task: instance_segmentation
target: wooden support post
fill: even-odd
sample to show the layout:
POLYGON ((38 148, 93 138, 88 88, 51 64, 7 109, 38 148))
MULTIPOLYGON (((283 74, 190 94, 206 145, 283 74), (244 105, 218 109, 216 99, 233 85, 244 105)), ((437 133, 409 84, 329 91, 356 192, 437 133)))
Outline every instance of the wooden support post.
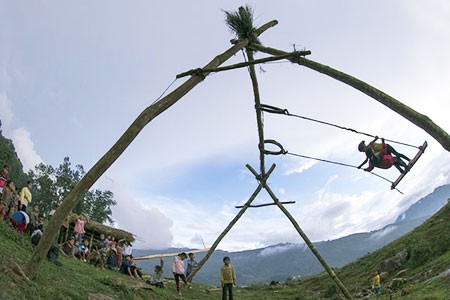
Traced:
MULTIPOLYGON (((290 221, 294 227, 303 239, 310 249, 330 276, 335 282, 347 299, 352 299, 352 296, 344 285, 340 280, 333 270, 328 264, 315 247, 314 245, 298 224, 295 219, 289 212, 281 203, 266 183, 263 183, 264 187, 273 200, 290 221)), ((251 170, 254 175, 257 176, 256 170, 251 170)))
MULTIPOLYGON (((251 208, 255 208, 264 207, 268 206, 277 205, 276 203, 264 203, 266 204, 250 205, 247 207, 251 208)), ((284 205, 287 204, 294 204, 297 202, 293 201, 285 201, 287 202, 282 202, 280 203, 284 205)), ((240 208, 244 207, 243 205, 241 206, 235 206, 235 208, 240 208)))
MULTIPOLYGON (((260 182, 257 188, 243 207, 235 217, 228 225, 219 236, 213 244, 208 252, 205 256, 197 265, 197 266, 187 278, 187 281, 191 282, 193 278, 196 274, 204 265, 215 250, 221 241, 231 229, 235 224, 242 216, 244 214, 248 207, 253 201, 259 193, 265 184, 270 175, 277 165, 273 164, 266 174, 262 178, 256 173, 255 177, 260 179, 260 182)), ((254 170, 247 164, 246 167, 250 170, 254 170)))
MULTIPOLYGON (((264 135, 262 118, 261 105, 259 90, 257 78, 254 65, 249 65, 249 71, 252 83, 253 88, 255 105, 256 111, 257 123, 259 142, 260 160, 260 164, 261 176, 264 176, 265 172, 264 139, 264 135)), ((246 51, 249 63, 254 61, 253 51, 248 49, 246 51)))
POLYGON ((239 63, 227 66, 210 69, 200 69, 202 68, 192 69, 187 71, 176 75, 176 79, 185 77, 203 73, 203 72, 208 73, 213 73, 242 68, 247 67, 251 65, 262 64, 268 62, 276 61, 289 58, 294 58, 298 56, 303 56, 310 55, 312 51, 296 51, 283 55, 275 56, 271 56, 256 60, 247 62, 239 63))

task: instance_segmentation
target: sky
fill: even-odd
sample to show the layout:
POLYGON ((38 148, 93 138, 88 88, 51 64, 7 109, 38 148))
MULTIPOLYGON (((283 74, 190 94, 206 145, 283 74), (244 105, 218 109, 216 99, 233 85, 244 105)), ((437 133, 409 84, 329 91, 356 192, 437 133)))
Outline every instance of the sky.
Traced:
MULTIPOLYGON (((0 118, 4 135, 12 140, 26 171, 41 162, 57 166, 68 156, 73 164, 82 164, 87 171, 108 150, 142 110, 153 103, 173 81, 170 92, 187 79, 174 80, 176 74, 205 65, 218 54, 229 48, 233 35, 225 25, 223 10, 235 10, 241 5, 249 4, 254 10, 256 26, 277 18, 279 24, 259 37, 264 45, 288 51, 307 49, 313 52, 308 58, 350 74, 374 86, 429 117, 449 133, 450 89, 450 3, 444 0, 422 1, 282 1, 205 1, 35 1, 29 2, 0 0, 0 118)), ((247 69, 239 69, 209 76, 171 108, 150 122, 123 154, 93 187, 112 190, 118 203, 113 209, 114 225, 136 234, 136 248, 208 247, 239 211, 234 206, 244 204, 257 187, 256 181, 245 165, 259 166, 258 140, 252 88, 247 69)), ((282 201, 296 201, 288 209, 312 241, 335 239, 353 233, 378 229, 392 222, 413 203, 437 187, 450 182, 450 155, 424 131, 369 97, 326 76, 288 62, 276 62, 256 67, 262 102, 287 109, 292 113, 311 117, 415 145, 428 141, 429 148, 398 187, 405 195, 390 190, 390 184, 363 171, 289 156, 266 156, 266 165, 277 164, 267 183, 282 201)), ((365 157, 356 150, 359 142, 368 139, 356 134, 294 118, 266 113, 264 117, 265 138, 277 140, 290 152, 358 165, 365 157)), ((220 244, 218 248, 232 251, 257 248, 284 242, 301 243, 301 238, 276 206, 256 209, 249 209, 220 244)), ((397 151, 414 157, 416 149, 393 144, 397 151)), ((393 181, 399 173, 393 169, 376 171, 393 181)), ((271 200, 263 189, 254 203, 267 203, 271 200)), ((243 54, 239 52, 225 64, 244 61, 243 54)), ((266 56, 257 52, 257 59, 266 56)))

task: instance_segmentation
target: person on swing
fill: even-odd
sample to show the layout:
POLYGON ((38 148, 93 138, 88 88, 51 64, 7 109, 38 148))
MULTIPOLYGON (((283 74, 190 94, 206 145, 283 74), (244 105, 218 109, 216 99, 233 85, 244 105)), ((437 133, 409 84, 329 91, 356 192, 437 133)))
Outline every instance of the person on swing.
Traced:
POLYGON ((402 160, 402 158, 408 161, 411 161, 407 156, 398 152, 390 145, 385 143, 384 139, 382 138, 382 143, 374 143, 379 139, 377 135, 374 140, 367 145, 365 145, 365 141, 362 141, 358 146, 358 150, 361 152, 365 152, 366 158, 362 164, 358 166, 358 170, 369 160, 369 167, 363 170, 370 172, 375 167, 384 169, 389 169, 393 164, 400 172, 402 174, 406 173, 408 165, 402 160))

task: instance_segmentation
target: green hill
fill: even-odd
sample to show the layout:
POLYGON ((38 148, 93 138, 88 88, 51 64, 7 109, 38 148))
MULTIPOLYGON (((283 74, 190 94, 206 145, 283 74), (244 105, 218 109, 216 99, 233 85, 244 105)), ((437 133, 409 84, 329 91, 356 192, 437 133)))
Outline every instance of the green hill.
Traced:
MULTIPOLYGON (((377 251, 367 255, 336 271, 338 275, 353 295, 362 295, 364 290, 370 288, 373 271, 379 269, 383 274, 382 278, 383 292, 381 299, 397 299, 402 293, 402 287, 408 291, 401 299, 425 299, 429 300, 440 299, 450 299, 450 204, 447 204, 437 213, 423 224, 411 232, 377 251), (389 264, 387 260, 405 250, 406 255, 403 263, 397 265, 394 263, 389 264), (387 287, 392 286, 392 291, 387 287)), ((297 286, 298 289, 309 292, 311 299, 340 299, 334 286, 325 273, 301 281, 297 286)))
POLYGON ((23 170, 23 166, 19 159, 14 146, 11 140, 6 138, 2 135, 1 124, 0 120, 0 169, 5 165, 9 165, 9 170, 8 179, 13 180, 17 188, 20 188, 26 185, 27 177, 23 170))

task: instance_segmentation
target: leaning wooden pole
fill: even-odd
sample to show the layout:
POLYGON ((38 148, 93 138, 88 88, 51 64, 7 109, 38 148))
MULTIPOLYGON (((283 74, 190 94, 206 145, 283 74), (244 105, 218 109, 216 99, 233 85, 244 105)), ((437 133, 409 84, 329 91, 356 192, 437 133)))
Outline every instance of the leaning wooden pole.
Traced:
MULTIPOLYGON (((165 97, 145 109, 122 135, 118 140, 99 160, 86 174, 74 188, 66 197, 55 213, 46 227, 45 232, 28 263, 25 268, 26 273, 30 278, 35 276, 64 220, 86 193, 99 178, 119 157, 148 123, 174 104, 204 79, 209 74, 205 72, 202 76, 192 76, 184 83, 165 97)), ((221 54, 217 56, 205 66, 205 69, 216 68, 235 54, 240 50, 248 45, 250 41, 247 39, 243 39, 221 54)), ((265 24, 256 30, 256 35, 259 35, 271 27, 275 26, 278 22, 275 20, 265 24)))
MULTIPOLYGON (((264 187, 267 191, 270 196, 283 213, 285 214, 299 234, 305 242, 311 251, 316 257, 321 264, 340 289, 347 299, 352 299, 351 295, 345 286, 341 281, 334 271, 328 264, 305 233, 301 228, 295 219, 283 205, 276 196, 267 184, 264 184, 264 187)), ((249 168, 252 173, 257 177, 257 172, 253 169, 249 168)))
MULTIPOLYGON (((293 62, 329 76, 350 86, 358 90, 381 103, 402 116, 429 134, 444 147, 447 151, 450 151, 450 137, 448 133, 432 121, 429 117, 418 112, 394 98, 378 89, 350 75, 330 67, 302 57, 290 58, 288 56, 288 59, 293 62)), ((289 54, 281 50, 263 46, 259 44, 252 44, 251 47, 264 53, 279 56, 289 54)))
MULTIPOLYGON (((215 250, 221 241, 227 234, 242 216, 254 200, 261 190, 266 183, 267 179, 275 168, 276 164, 273 164, 266 174, 262 178, 256 174, 255 177, 261 180, 257 188, 235 217, 233 219, 223 231, 215 241, 208 252, 205 256, 197 265, 197 266, 187 278, 187 281, 191 282, 192 279, 208 260, 215 250)), ((247 164, 246 167, 250 170, 252 170, 251 166, 247 164)))

